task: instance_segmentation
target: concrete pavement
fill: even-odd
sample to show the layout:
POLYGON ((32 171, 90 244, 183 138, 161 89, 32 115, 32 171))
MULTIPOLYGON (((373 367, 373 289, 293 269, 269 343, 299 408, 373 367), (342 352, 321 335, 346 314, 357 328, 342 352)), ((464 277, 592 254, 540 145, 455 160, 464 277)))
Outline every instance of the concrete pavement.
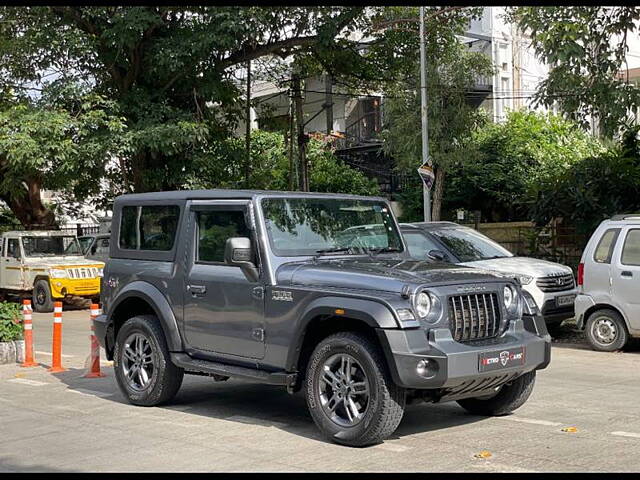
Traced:
MULTIPOLYGON (((551 367, 539 373, 536 388, 528 403, 511 416, 489 419, 468 414, 454 403, 440 405, 410 404, 397 432, 381 445, 357 450, 332 444, 321 438, 306 409, 302 395, 289 396, 282 388, 232 380, 219 383, 205 377, 186 376, 181 390, 171 406, 144 408, 127 404, 117 388, 111 367, 105 367, 106 379, 82 379, 89 348, 89 314, 87 309, 63 314, 63 363, 69 371, 51 376, 44 368, 21 369, 17 366, 0 366, 0 472, 9 471, 458 471, 473 472, 570 471, 640 471, 640 410, 636 407, 640 392, 640 351, 606 354, 554 344, 551 367)), ((36 361, 50 363, 51 315, 34 314, 36 361)))

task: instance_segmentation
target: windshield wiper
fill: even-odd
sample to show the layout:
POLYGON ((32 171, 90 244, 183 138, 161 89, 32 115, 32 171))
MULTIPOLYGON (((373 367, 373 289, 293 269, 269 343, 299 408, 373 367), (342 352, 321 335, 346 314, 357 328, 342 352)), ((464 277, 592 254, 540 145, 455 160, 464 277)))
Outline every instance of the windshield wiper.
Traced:
POLYGON ((324 254, 338 253, 347 252, 351 250, 351 247, 335 247, 337 248, 332 248, 317 250, 316 252, 317 256, 320 256, 324 254))
POLYGON ((368 249, 369 252, 373 255, 377 255, 381 253, 387 253, 398 252, 402 251, 398 248, 394 247, 381 247, 383 248, 375 249, 368 249))

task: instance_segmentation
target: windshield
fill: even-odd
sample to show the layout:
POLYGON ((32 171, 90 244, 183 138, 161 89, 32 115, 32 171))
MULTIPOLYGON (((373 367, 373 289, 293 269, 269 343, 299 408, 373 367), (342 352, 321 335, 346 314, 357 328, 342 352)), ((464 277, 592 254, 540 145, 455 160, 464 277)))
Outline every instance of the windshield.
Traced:
POLYGON ((23 246, 26 257, 62 256, 63 255, 82 255, 80 246, 75 236, 32 236, 30 237, 22 237, 23 246))
POLYGON ((492 240, 480 233, 474 230, 466 228, 447 228, 439 230, 431 230, 430 232, 435 236, 462 262, 476 261, 514 256, 510 252, 492 240))
POLYGON ((81 246, 83 254, 88 254, 88 250, 93 240, 93 237, 78 237, 78 240, 81 246))
POLYGON ((269 198, 262 201, 262 206, 270 242, 274 253, 279 256, 301 256, 334 253, 344 255, 374 252, 403 252, 402 242, 388 207, 384 202, 346 199, 316 198, 269 198))

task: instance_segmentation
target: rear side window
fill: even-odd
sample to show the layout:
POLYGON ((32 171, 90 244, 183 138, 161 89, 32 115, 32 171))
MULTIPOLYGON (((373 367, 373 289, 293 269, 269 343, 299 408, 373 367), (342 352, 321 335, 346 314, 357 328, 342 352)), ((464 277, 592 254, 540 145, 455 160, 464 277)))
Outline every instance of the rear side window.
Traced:
POLYGON ((173 248, 178 224, 180 211, 179 206, 126 206, 122 208, 119 244, 121 249, 157 251, 168 251, 173 248))
POLYGON ((610 264, 613 252, 615 246, 620 232, 619 228, 614 229, 609 229, 605 231, 596 248, 594 254, 594 261, 598 263, 610 264))
POLYGON ((197 211, 198 237, 197 260, 200 262, 215 262, 220 263, 224 262, 224 254, 226 242, 228 238, 237 237, 249 237, 250 233, 247 227, 245 219, 244 211, 238 210, 231 210, 225 211, 219 210, 197 211))
POLYGON ((640 266, 640 229, 632 229, 628 231, 623 247, 621 259, 621 263, 625 265, 640 266))

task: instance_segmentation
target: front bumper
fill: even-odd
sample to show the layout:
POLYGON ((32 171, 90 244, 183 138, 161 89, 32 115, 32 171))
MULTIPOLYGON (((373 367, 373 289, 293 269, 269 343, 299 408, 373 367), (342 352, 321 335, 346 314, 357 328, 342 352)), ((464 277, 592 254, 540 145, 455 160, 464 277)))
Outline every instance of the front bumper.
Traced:
POLYGON ((97 296, 100 294, 100 277, 95 278, 75 279, 63 278, 59 279, 51 278, 49 280, 51 290, 53 298, 63 298, 68 295, 88 297, 97 296))
POLYGON ((551 339, 547 332, 543 317, 538 315, 512 322, 506 333, 499 338, 471 343, 461 343, 454 341, 448 329, 435 329, 428 331, 426 335, 424 329, 400 330, 391 330, 379 329, 378 334, 388 359, 394 381, 401 387, 415 389, 440 389, 454 391, 459 387, 469 384, 469 391, 474 391, 501 379, 514 378, 530 371, 546 368, 550 361, 551 339), (524 363, 495 370, 480 372, 480 354, 517 348, 524 347, 524 363), (434 374, 427 378, 418 373, 417 365, 421 359, 436 363, 437 367, 431 370, 434 374))

